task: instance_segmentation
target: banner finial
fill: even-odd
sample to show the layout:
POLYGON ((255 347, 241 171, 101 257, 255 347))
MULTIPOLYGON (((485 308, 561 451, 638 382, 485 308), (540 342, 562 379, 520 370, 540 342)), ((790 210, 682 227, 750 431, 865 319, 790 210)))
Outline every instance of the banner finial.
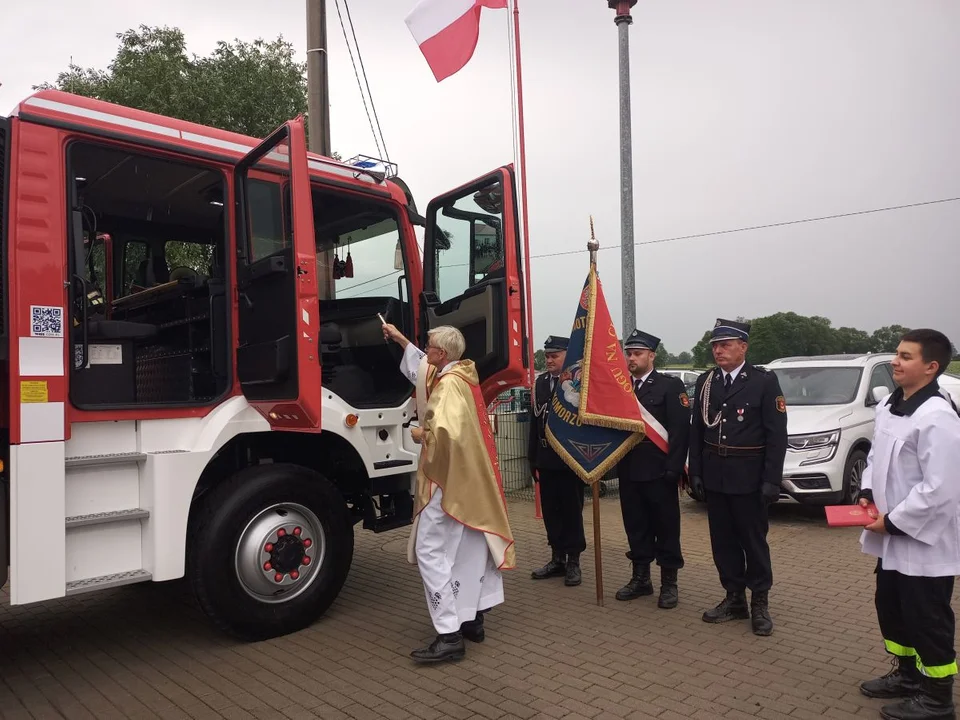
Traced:
POLYGON ((599 244, 595 238, 593 217, 591 213, 590 217, 590 239, 587 244, 587 248, 590 254, 590 264, 596 266, 596 254, 599 248, 599 244))

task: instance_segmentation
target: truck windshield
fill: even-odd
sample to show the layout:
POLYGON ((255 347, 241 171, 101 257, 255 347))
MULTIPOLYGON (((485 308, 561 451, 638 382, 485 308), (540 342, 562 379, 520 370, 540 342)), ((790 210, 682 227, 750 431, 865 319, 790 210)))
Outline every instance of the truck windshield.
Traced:
POLYGON ((787 406, 806 406, 848 404, 855 399, 861 375, 863 369, 852 367, 789 367, 772 370, 777 375, 787 406))

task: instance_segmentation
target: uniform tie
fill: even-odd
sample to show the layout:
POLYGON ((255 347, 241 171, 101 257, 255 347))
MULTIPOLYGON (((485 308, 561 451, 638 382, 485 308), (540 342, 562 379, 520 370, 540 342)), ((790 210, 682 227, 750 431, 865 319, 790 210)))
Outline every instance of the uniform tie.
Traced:
POLYGON ((724 386, 725 390, 729 390, 732 384, 732 377, 730 374, 726 374, 725 384, 724 386))

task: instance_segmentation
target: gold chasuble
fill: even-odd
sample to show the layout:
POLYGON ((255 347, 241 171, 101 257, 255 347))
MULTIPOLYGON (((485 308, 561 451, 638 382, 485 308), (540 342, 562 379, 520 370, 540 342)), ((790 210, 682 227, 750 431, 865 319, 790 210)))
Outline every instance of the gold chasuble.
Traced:
POLYGON ((414 516, 418 517, 438 486, 442 491, 441 507, 446 514, 467 528, 483 532, 495 566, 500 570, 516 568, 514 541, 509 523, 494 440, 480 389, 474 361, 462 360, 450 367, 433 380, 421 424, 423 429, 422 448, 418 471, 414 516))

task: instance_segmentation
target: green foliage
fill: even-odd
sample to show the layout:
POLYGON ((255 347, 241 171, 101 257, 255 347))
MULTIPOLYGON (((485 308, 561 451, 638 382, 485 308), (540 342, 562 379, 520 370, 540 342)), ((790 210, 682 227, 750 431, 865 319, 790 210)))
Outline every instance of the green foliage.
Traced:
POLYGON ((545 353, 543 349, 537 349, 534 354, 534 367, 535 371, 540 372, 544 371, 546 368, 546 364, 545 353))
POLYGON ((286 121, 307 112, 306 65, 295 61, 293 45, 280 37, 275 40, 220 42, 209 56, 201 57, 187 54, 185 36, 179 28, 142 26, 117 34, 120 44, 116 55, 106 70, 82 67, 72 64, 51 84, 46 82, 34 89, 51 88, 256 137, 264 137, 286 121))
POLYGON ((668 366, 673 358, 665 348, 662 342, 657 347, 654 363, 654 367, 657 369, 668 366))
MULTIPOLYGON (((752 320, 748 356, 748 361, 755 364, 762 364, 782 357, 839 354, 885 353, 895 351, 901 337, 909 329, 900 325, 892 325, 879 328, 871 334, 859 329, 850 327, 833 328, 830 319, 818 316, 803 316, 793 312, 782 312, 752 320)), ((710 367, 713 363, 709 340, 711 331, 707 331, 691 351, 694 367, 710 367)))
POLYGON ((879 328, 873 332, 871 337, 873 345, 872 352, 895 352, 900 341, 900 337, 910 329, 899 325, 892 325, 879 328))
POLYGON ((695 345, 691 351, 693 358, 693 363, 695 367, 702 368, 711 367, 713 364, 713 358, 711 350, 710 341, 711 331, 706 331, 699 342, 695 345))

